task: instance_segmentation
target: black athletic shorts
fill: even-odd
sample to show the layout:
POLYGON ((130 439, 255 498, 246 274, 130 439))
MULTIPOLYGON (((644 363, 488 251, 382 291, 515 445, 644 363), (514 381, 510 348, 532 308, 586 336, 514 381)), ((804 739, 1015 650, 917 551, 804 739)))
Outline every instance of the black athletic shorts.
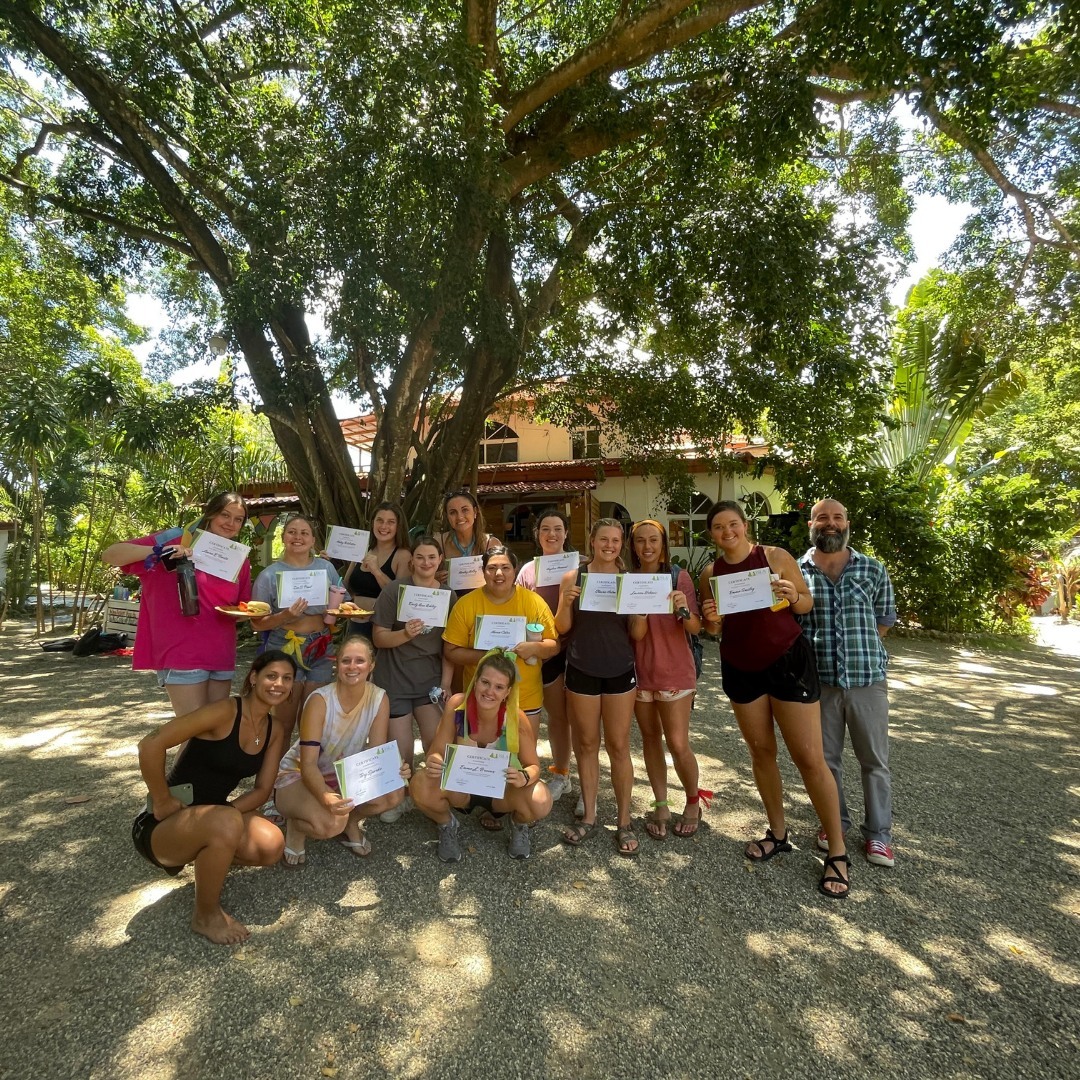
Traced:
POLYGON ((470 795, 470 802, 463 807, 453 807, 451 808, 464 816, 470 815, 476 807, 481 807, 493 814, 497 813, 493 809, 493 805, 494 797, 477 795, 470 795))
POLYGON ((566 653, 563 649, 553 657, 543 662, 541 669, 542 683, 544 687, 549 686, 565 673, 566 665, 566 653))
POLYGON ((732 702, 746 704, 766 696, 785 702, 814 703, 820 701, 821 691, 814 655, 805 634, 800 634, 790 648, 773 663, 761 671, 747 671, 734 667, 721 657, 722 689, 732 702))
POLYGON ((636 670, 632 668, 624 674, 612 677, 601 677, 589 675, 571 665, 567 664, 565 675, 565 689, 569 692, 592 697, 623 694, 635 689, 637 685, 636 670))
POLYGON ((168 874, 174 876, 179 875, 185 867, 181 866, 166 866, 160 863, 153 853, 151 842, 151 835, 159 823, 152 813, 144 811, 134 819, 131 835, 135 848, 147 861, 163 870, 168 874))

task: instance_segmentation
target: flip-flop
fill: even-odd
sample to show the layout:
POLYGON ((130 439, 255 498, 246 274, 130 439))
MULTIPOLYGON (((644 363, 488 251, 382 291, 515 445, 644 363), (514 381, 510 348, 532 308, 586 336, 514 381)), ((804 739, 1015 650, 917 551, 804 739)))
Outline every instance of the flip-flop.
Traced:
POLYGON ((579 821, 564 828, 561 833, 561 838, 564 843, 573 847, 579 846, 590 837, 597 827, 596 822, 590 823, 579 821))
POLYGON ((502 819, 506 813, 497 813, 485 809, 481 815, 479 820, 482 827, 489 832, 498 832, 502 831, 502 819))
POLYGON ((284 852, 282 865, 289 869, 298 869, 306 864, 306 851, 303 849, 296 851, 286 846, 284 852))
POLYGON ((640 852, 640 844, 632 825, 622 827, 618 827, 616 831, 616 837, 617 853, 621 856, 629 858, 637 858, 640 852), (625 846, 629 841, 633 841, 635 846, 631 849, 625 846))
POLYGON ((685 812, 680 817, 672 827, 672 831, 675 836, 681 838, 689 838, 695 835, 702 823, 700 809, 696 818, 687 818, 685 812))
POLYGON ((360 857, 365 857, 370 855, 372 851, 372 846, 370 840, 362 829, 360 835, 360 839, 355 841, 350 840, 344 832, 337 837, 339 843, 347 849, 354 855, 360 857))
POLYGON ((667 827, 671 822, 671 813, 664 818, 658 818, 657 811, 662 807, 667 808, 666 802, 653 802, 652 808, 645 816, 645 834, 655 840, 667 840, 667 827))

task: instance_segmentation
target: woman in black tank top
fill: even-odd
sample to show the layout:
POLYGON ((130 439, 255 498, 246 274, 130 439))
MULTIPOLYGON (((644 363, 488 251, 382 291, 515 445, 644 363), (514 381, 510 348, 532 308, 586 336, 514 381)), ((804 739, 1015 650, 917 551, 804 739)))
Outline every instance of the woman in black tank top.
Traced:
POLYGON ((567 705, 582 794, 581 819, 563 830, 562 838, 568 845, 579 846, 596 829, 600 739, 602 730, 617 807, 617 851, 622 856, 635 857, 640 847, 632 825, 631 800, 634 777, 629 743, 636 692, 635 662, 632 641, 642 639, 649 629, 645 615, 618 615, 611 611, 582 611, 579 604, 582 573, 598 575, 616 574, 622 571, 621 554, 625 532, 620 522, 606 517, 595 522, 590 535, 591 559, 586 566, 563 576, 555 622, 557 631, 569 639, 565 680, 567 705))
POLYGON ((285 745, 286 725, 273 723, 271 709, 288 701, 296 670, 295 662, 284 652, 269 650, 257 657, 245 679, 241 696, 212 703, 167 723, 142 739, 138 746, 140 767, 149 792, 147 809, 136 818, 131 832, 137 850, 150 862, 175 876, 189 863, 195 864, 195 907, 191 928, 217 944, 235 944, 248 938, 248 929, 221 909, 220 893, 231 864, 271 866, 281 859, 284 842, 281 832, 258 812, 270 796, 285 745), (255 775, 254 789, 230 801, 228 797, 241 779, 255 775), (164 770, 167 750, 185 744, 168 778, 164 770))
MULTIPOLYGON (((407 574, 410 557, 407 522, 401 507, 392 503, 380 503, 375 509, 372 519, 370 545, 367 553, 361 563, 350 563, 343 576, 346 588, 356 606, 371 612, 383 588, 392 581, 407 574)), ((369 620, 350 619, 350 630, 371 638, 372 628, 369 620)))

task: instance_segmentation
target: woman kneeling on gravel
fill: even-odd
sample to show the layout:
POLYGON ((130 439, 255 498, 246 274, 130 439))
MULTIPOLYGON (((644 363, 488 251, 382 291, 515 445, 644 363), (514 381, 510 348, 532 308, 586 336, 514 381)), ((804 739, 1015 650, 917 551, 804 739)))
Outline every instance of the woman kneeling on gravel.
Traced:
MULTIPOLYGON (((375 647, 367 636, 357 635, 347 638, 338 649, 335 681, 314 691, 305 704, 300 723, 300 737, 281 761, 274 796, 277 809, 286 819, 284 864, 295 868, 306 863, 305 838, 322 839, 337 838, 353 855, 368 856, 372 849, 363 827, 366 818, 391 810, 404 799, 404 787, 358 807, 341 797, 333 763, 369 748, 387 743, 389 736, 389 702, 384 690, 369 682, 375 661, 375 647)), ((400 775, 407 781, 411 777, 411 768, 403 762, 400 775)))
POLYGON ((230 865, 269 866, 280 860, 283 845, 280 831, 257 812, 269 796, 284 745, 286 725, 273 723, 271 709, 285 706, 291 691, 297 666, 290 656, 272 649, 257 657, 245 678, 241 696, 213 702, 177 718, 143 738, 138 747, 140 767, 149 792, 148 808, 135 819, 131 836, 140 855, 172 876, 179 874, 187 863, 194 863, 195 901, 192 929, 216 943, 235 944, 248 938, 249 930, 222 910, 219 897, 230 865), (254 789, 229 802, 229 796, 241 779, 255 776, 254 789), (168 776, 165 771, 166 751, 186 743, 168 776))
POLYGON ((446 863, 461 860, 460 825, 452 811, 468 816, 478 805, 489 811, 496 819, 511 813, 510 857, 525 860, 531 855, 529 825, 549 815, 552 802, 546 785, 537 782, 541 773, 533 728, 518 706, 518 672, 515 654, 497 648, 482 656, 466 693, 453 695, 448 701, 423 769, 418 770, 411 784, 411 795, 416 807, 438 826, 438 857, 446 863), (439 787, 444 758, 440 750, 450 743, 509 751, 511 755, 503 797, 493 798, 446 790, 439 787))

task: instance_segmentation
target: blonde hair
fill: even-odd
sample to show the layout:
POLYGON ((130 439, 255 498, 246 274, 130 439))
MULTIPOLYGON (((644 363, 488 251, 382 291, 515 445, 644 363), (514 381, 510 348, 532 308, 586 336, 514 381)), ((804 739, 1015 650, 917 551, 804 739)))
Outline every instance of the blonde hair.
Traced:
MULTIPOLYGON (((619 529, 623 542, 622 546, 625 547, 625 530, 622 522, 614 518, 606 517, 598 519, 593 524, 589 534, 589 556, 590 560, 595 557, 594 546, 594 540, 599 530, 606 527, 619 529)), ((621 571, 625 571, 625 563, 622 556, 622 547, 616 559, 616 564, 621 571)))

